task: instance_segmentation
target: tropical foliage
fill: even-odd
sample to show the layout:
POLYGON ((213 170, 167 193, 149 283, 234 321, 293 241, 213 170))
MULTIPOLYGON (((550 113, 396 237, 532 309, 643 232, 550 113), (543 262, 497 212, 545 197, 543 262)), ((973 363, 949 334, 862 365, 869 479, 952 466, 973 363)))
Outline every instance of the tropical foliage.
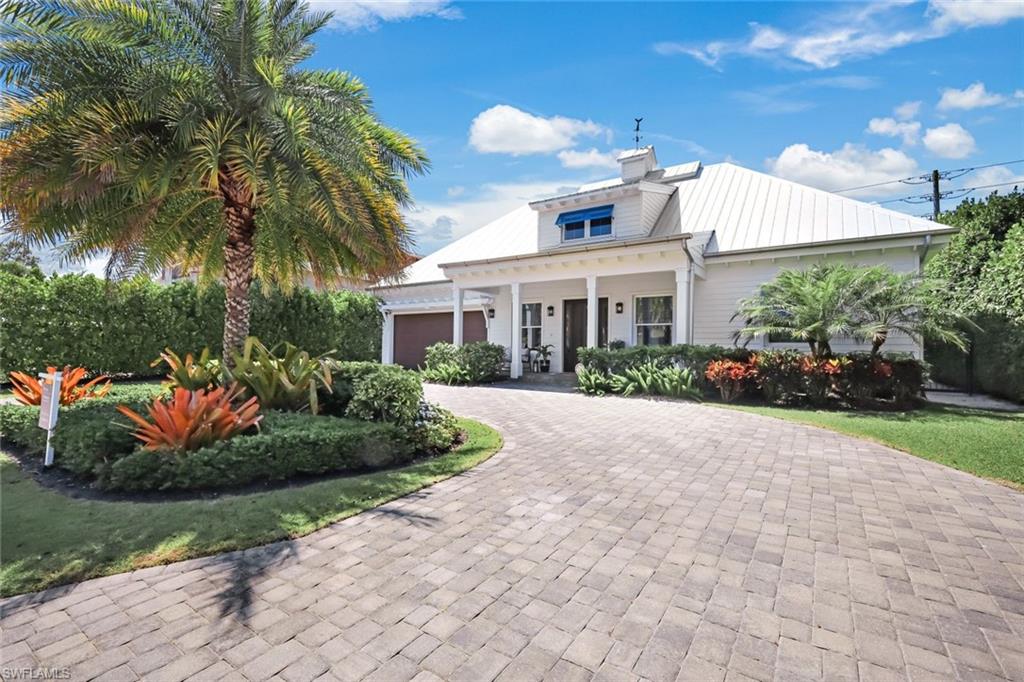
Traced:
POLYGON ((68 259, 109 251, 108 274, 122 276, 176 263, 200 268, 205 278, 223 277, 226 290, 223 343, 226 350, 237 349, 249 333, 250 286, 255 279, 288 287, 311 276, 317 280, 391 272, 406 264, 409 238, 400 210, 409 199, 405 178, 426 168, 426 156, 413 141, 377 120, 366 87, 351 74, 302 67, 315 51, 313 38, 331 19, 297 0, 203 1, 28 0, 1 4, 0 76, 6 85, 0 97, 0 199, 11 229, 34 242, 50 246, 61 244, 68 259))
POLYGON ((627 396, 635 394, 642 395, 662 396, 697 401, 701 400, 701 392, 694 373, 690 368, 660 365, 652 360, 626 369, 622 375, 611 375, 611 387, 614 392, 627 396))
POLYGON ((166 363, 170 370, 167 376, 167 384, 174 388, 183 388, 190 390, 204 389, 215 387, 220 383, 222 376, 222 368, 219 360, 212 357, 208 348, 204 348, 196 360, 191 353, 187 353, 184 360, 168 347, 150 366, 156 367, 166 363))
POLYGON ((832 355, 831 341, 839 336, 870 342, 872 354, 877 355, 891 333, 898 332, 915 337, 935 338, 962 348, 968 343, 961 328, 965 321, 963 317, 938 305, 939 285, 933 281, 926 281, 917 275, 896 273, 883 266, 855 267, 842 263, 814 264, 807 269, 783 269, 754 295, 739 301, 734 318, 742 317, 745 325, 735 335, 737 342, 746 342, 759 335, 807 344, 813 357, 828 357, 832 355))
MULTIPOLYGON (((65 366, 62 371, 59 400, 61 405, 67 406, 88 398, 101 398, 109 392, 112 383, 103 375, 84 383, 87 373, 86 368, 65 366)), ((21 372, 11 372, 10 377, 14 396, 21 404, 36 406, 41 404, 43 389, 43 383, 35 377, 21 372)), ((56 367, 47 367, 47 373, 52 375, 56 371, 56 367)), ((51 379, 44 379, 43 382, 49 383, 51 379)))
POLYGON ((328 354, 315 357, 287 342, 269 349, 255 337, 247 337, 241 352, 233 354, 232 368, 223 367, 224 382, 237 382, 249 396, 257 399, 264 408, 297 411, 308 410, 316 415, 319 411, 318 391, 330 393, 332 389, 332 370, 336 361, 328 354))
POLYGON ((193 391, 177 387, 166 404, 161 397, 157 397, 148 409, 150 421, 125 405, 118 406, 117 410, 133 422, 137 427, 134 434, 147 450, 166 450, 176 452, 193 451, 230 438, 256 426, 262 418, 259 414, 260 405, 255 398, 250 398, 236 407, 232 403, 242 395, 242 388, 235 385, 208 390, 201 389, 193 391))

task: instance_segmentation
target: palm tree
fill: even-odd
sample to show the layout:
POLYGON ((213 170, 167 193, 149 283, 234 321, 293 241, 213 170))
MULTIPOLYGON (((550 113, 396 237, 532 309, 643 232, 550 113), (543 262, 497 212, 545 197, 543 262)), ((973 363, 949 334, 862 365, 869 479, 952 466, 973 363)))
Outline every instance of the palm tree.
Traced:
POLYGON ((782 269, 774 280, 762 286, 756 295, 740 300, 734 317, 744 317, 744 327, 733 336, 738 340, 748 341, 756 335, 780 336, 790 340, 807 342, 814 357, 826 357, 832 354, 830 342, 833 338, 843 336, 870 342, 872 355, 877 355, 891 333, 901 332, 914 337, 928 336, 966 349, 967 342, 960 328, 971 325, 963 316, 943 309, 939 301, 939 284, 926 282, 914 273, 895 273, 884 266, 856 267, 840 263, 814 265, 804 270, 782 269))
POLYGON ((775 279, 763 285, 756 295, 739 300, 734 318, 743 317, 745 326, 733 335, 735 340, 747 342, 757 335, 775 336, 808 343, 812 356, 823 357, 832 355, 830 340, 837 336, 851 335, 856 327, 857 321, 853 313, 860 273, 842 264, 817 264, 803 270, 783 268, 775 279))
POLYGON ((941 303, 937 283, 927 281, 914 273, 895 273, 885 268, 877 267, 866 270, 861 282, 861 288, 858 298, 856 315, 858 319, 854 333, 854 337, 871 343, 871 354, 876 356, 892 332, 901 332, 913 337, 927 337, 956 346, 962 351, 967 349, 967 340, 962 328, 974 326, 965 316, 950 310, 945 310, 941 303))
POLYGON ((176 263, 201 269, 205 281, 221 276, 226 288, 224 351, 240 347, 249 330, 250 286, 255 279, 289 288, 310 274, 320 282, 338 277, 392 273, 406 261, 410 240, 399 209, 409 201, 406 178, 427 168, 427 157, 411 139, 377 121, 366 88, 350 74, 300 67, 314 53, 313 36, 329 22, 330 14, 312 12, 299 0, 25 0, 0 5, 0 76, 7 86, 0 97, 0 200, 10 229, 38 244, 61 247, 67 260, 87 257, 109 250, 107 276, 122 277, 176 263))

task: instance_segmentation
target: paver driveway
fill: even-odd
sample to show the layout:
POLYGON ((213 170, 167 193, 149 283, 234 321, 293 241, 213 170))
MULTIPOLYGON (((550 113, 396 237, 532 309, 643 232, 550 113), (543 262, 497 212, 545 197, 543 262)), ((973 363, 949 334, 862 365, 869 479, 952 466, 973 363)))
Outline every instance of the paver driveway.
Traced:
POLYGON ((430 397, 498 426, 507 437, 505 450, 473 471, 295 542, 86 582, 67 590, 9 600, 3 620, 5 667, 69 667, 77 679, 105 673, 111 679, 245 678, 423 680, 636 679, 672 680, 753 679, 1024 679, 1024 496, 937 465, 841 435, 752 415, 693 405, 503 389, 428 387, 430 397))

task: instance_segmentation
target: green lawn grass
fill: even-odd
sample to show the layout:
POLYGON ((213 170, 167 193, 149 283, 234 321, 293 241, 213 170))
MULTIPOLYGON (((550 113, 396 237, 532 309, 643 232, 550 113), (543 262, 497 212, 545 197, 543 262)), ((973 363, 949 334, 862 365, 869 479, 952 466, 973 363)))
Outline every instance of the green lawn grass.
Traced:
POLYGON ((305 486, 208 500, 148 503, 77 500, 41 486, 24 474, 10 457, 0 453, 0 551, 0 595, 7 596, 104 575, 269 543, 277 540, 302 536, 336 521, 374 507, 464 471, 484 461, 500 449, 503 440, 494 429, 472 420, 459 420, 468 440, 453 452, 399 469, 312 483, 305 486))
POLYGON ((800 408, 729 405, 729 408, 812 425, 872 440, 926 459, 1024 490, 1024 414, 932 405, 910 412, 852 412, 824 411, 800 408))

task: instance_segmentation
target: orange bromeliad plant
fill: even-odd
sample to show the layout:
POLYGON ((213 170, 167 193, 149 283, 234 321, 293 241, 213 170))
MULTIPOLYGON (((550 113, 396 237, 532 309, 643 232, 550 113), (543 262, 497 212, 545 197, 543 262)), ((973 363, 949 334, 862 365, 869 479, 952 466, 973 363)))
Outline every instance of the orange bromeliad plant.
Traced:
MULTIPOLYGON (((99 376, 84 384, 82 382, 86 375, 86 369, 82 367, 71 368, 68 364, 63 368, 60 392, 60 404, 64 406, 70 405, 82 399, 103 397, 108 393, 111 387, 111 383, 106 376, 99 376)), ((10 376, 14 397, 23 404, 37 406, 41 403, 43 387, 40 380, 28 374, 17 372, 10 372, 10 376)), ((56 367, 48 367, 47 372, 51 374, 56 371, 56 367)))
POLYGON ((263 418, 258 413, 260 406, 256 398, 251 398, 237 407, 231 404, 244 390, 235 384, 228 388, 222 387, 210 390, 199 389, 192 391, 182 388, 176 388, 167 404, 159 396, 148 409, 151 422, 124 405, 118 406, 118 410, 138 426, 134 434, 142 442, 144 448, 152 450, 172 450, 180 452, 193 451, 216 442, 228 439, 256 425, 263 418))

